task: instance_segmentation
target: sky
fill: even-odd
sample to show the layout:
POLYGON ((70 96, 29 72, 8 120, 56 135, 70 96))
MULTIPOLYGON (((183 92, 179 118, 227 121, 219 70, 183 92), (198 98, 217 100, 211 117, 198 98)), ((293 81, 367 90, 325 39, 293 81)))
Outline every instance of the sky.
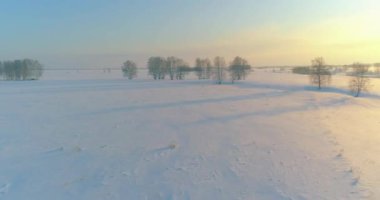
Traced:
POLYGON ((9 60, 23 58, 37 59, 47 67, 118 67, 127 59, 133 60, 144 67, 149 56, 175 56, 183 58, 192 66, 196 57, 209 57, 222 56, 229 60, 236 56, 243 56, 254 66, 291 65, 309 65, 312 58, 323 56, 328 64, 348 64, 354 62, 380 62, 380 1, 375 0, 177 0, 0 0, 0 60, 9 60))

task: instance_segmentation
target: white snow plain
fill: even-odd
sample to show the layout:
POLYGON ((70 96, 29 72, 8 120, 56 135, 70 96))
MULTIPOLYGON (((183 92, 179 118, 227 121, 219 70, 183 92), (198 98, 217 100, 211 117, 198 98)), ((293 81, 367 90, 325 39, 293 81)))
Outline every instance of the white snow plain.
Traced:
POLYGON ((67 200, 71 199, 92 200, 114 199, 126 200, 166 200, 170 199, 221 200, 284 200, 320 200, 380 199, 380 81, 373 78, 371 92, 360 98, 351 97, 347 89, 347 76, 333 76, 333 85, 319 91, 308 85, 308 77, 301 75, 256 71, 247 80, 233 84, 216 85, 211 81, 188 80, 182 81, 153 81, 146 77, 131 81, 122 78, 120 71, 106 73, 100 71, 47 71, 41 81, 12 82, 0 81, 0 199, 13 200, 67 200))

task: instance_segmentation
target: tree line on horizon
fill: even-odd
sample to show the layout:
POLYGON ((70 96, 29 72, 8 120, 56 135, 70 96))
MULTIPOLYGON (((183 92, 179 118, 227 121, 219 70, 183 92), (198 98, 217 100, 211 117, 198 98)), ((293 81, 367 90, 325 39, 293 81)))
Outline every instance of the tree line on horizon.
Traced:
MULTIPOLYGON (((161 80, 167 77, 171 80, 183 80, 190 72, 194 72, 198 79, 213 79, 218 84, 222 84, 229 76, 232 83, 237 80, 244 80, 251 71, 251 67, 245 58, 237 56, 227 66, 225 59, 219 56, 215 57, 212 63, 209 58, 196 58, 194 66, 189 66, 183 59, 172 56, 165 58, 157 57, 150 57, 147 62, 149 75, 155 80, 161 80)), ((21 60, 5 61, 0 61, 0 78, 4 80, 37 80, 43 75, 43 66, 36 60, 26 59, 21 60)), ((310 83, 317 86, 318 90, 330 84, 332 79, 332 67, 327 65, 323 57, 317 57, 311 61, 311 67, 299 67, 293 68, 293 73, 308 74, 310 78, 310 83)), ((349 89, 356 98, 364 91, 369 91, 370 81, 368 76, 370 65, 357 62, 345 67, 351 68, 349 83, 349 89)), ((128 59, 121 68, 124 75, 130 79, 136 78, 138 69, 136 63, 128 59)), ((380 62, 373 65, 379 73, 380 71, 380 62)))
MULTIPOLYGON (((227 67, 226 60, 222 57, 218 56, 214 58, 213 62, 208 58, 196 58, 194 66, 190 67, 184 60, 173 56, 167 58, 161 57, 150 57, 147 64, 148 68, 148 73, 152 76, 154 80, 164 80, 167 76, 171 80, 183 80, 188 73, 194 72, 198 79, 213 79, 218 84, 222 84, 229 74, 232 83, 236 80, 244 80, 246 76, 250 73, 251 67, 247 61, 243 58, 236 56, 227 67)), ((319 90, 331 83, 332 77, 331 66, 327 65, 323 57, 317 57, 311 61, 311 66, 307 67, 296 67, 292 69, 293 73, 305 74, 309 75, 310 82, 312 85, 316 85, 319 90)), ((370 65, 363 64, 358 62, 348 66, 353 69, 350 75, 349 86, 350 91, 356 98, 364 91, 368 91, 370 79, 366 75, 369 71, 370 65)), ((124 76, 128 77, 129 80, 137 77, 137 66, 133 61, 129 60, 123 63, 122 69, 124 76)), ((374 66, 380 69, 380 64, 375 62, 374 66)))
MULTIPOLYGON (((229 65, 228 65, 223 57, 218 56, 214 58, 213 62, 208 58, 196 58, 195 62, 193 67, 192 67, 182 59, 172 56, 166 58, 162 57, 155 56, 149 58, 147 63, 149 75, 155 80, 161 80, 167 77, 171 80, 183 80, 190 72, 194 72, 198 79, 214 79, 217 84, 222 84, 227 78, 228 75, 233 82, 237 80, 244 80, 251 71, 251 67, 246 59, 241 57, 237 56, 233 59, 229 65)), ((122 70, 125 77, 132 79, 137 77, 137 64, 130 60, 123 63, 122 70)))
POLYGON ((43 72, 43 66, 37 60, 27 59, 21 59, 23 60, 4 61, 0 61, 0 75, 1 79, 6 80, 37 80, 42 76, 43 72))

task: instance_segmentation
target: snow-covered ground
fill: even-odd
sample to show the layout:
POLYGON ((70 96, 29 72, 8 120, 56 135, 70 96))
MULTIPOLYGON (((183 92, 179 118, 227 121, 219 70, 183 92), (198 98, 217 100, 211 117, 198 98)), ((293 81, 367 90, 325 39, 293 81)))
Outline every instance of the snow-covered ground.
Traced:
POLYGON ((58 200, 79 199, 87 200, 120 199, 165 199, 219 199, 275 200, 290 199, 298 200, 309 199, 380 199, 380 81, 374 79, 371 93, 362 98, 355 98, 346 93, 347 77, 335 76, 331 88, 318 91, 308 85, 308 76, 257 71, 248 80, 234 84, 216 85, 209 81, 188 80, 184 81, 150 81, 146 76, 139 80, 129 81, 122 78, 119 70, 108 73, 101 71, 47 71, 43 80, 23 82, 0 82, 0 199, 19 200, 30 199, 47 200, 54 199, 58 200))

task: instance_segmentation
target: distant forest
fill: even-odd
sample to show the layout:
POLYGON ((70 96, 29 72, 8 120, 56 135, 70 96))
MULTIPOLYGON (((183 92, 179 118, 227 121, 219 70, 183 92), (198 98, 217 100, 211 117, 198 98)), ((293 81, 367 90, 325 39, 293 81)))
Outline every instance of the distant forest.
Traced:
POLYGON ((0 61, 0 77, 4 80, 37 80, 42 76, 43 72, 43 67, 37 60, 27 59, 22 59, 24 60, 4 61, 0 61))

